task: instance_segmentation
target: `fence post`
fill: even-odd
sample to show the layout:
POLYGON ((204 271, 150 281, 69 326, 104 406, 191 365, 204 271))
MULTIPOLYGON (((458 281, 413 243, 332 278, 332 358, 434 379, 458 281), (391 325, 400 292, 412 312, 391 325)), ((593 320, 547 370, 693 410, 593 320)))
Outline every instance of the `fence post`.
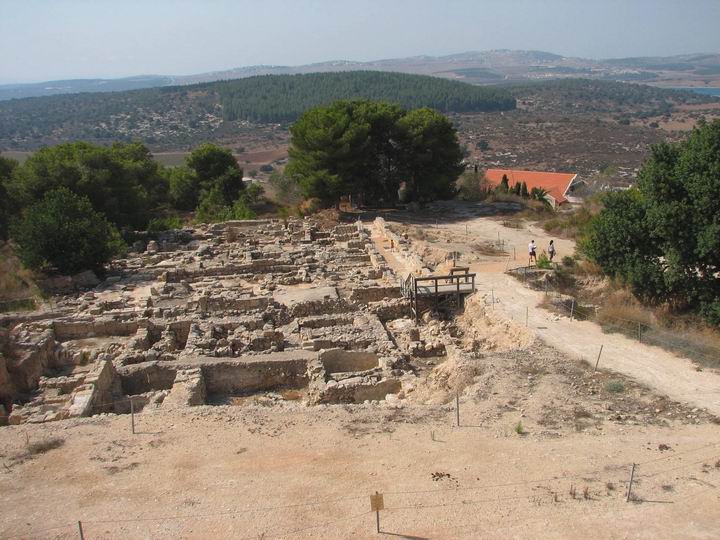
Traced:
POLYGON ((457 427, 460 427, 460 408, 459 395, 459 391, 456 391, 456 419, 457 427))
POLYGON ((638 336, 638 341, 642 342, 642 336, 641 323, 638 322, 637 330, 638 336))
POLYGON ((601 345, 596 362, 594 370, 594 372, 597 370, 599 363, 600 358, 603 350, 604 344, 601 344, 601 345))
POLYGON ((573 298, 572 301, 570 313, 570 318, 571 322, 573 320, 574 312, 575 301, 573 298))
POLYGON ((626 502, 629 502, 631 497, 631 493, 634 477, 634 472, 636 466, 634 462, 632 465, 631 474, 626 500, 626 502))
POLYGON ((135 434, 135 429, 134 408, 134 402, 132 397, 130 397, 130 402, 131 422, 131 426, 132 434, 135 434))
POLYGON ((517 247, 513 246, 513 260, 516 260, 516 248, 517 247))
POLYGON ((78 531, 80 540, 84 540, 84 534, 83 530, 82 523, 79 519, 77 523, 78 525, 78 531))

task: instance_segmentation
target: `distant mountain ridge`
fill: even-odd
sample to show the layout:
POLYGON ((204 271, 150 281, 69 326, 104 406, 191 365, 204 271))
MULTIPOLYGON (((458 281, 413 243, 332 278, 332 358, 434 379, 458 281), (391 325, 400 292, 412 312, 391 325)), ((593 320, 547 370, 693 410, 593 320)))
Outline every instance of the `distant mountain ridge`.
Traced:
POLYGON ((622 81, 636 81, 669 86, 693 86, 720 85, 720 54, 688 54, 665 57, 639 57, 598 60, 568 57, 543 51, 498 49, 486 51, 471 51, 441 56, 420 55, 412 57, 383 59, 365 62, 334 60, 298 66, 268 65, 257 65, 183 76, 146 75, 114 79, 78 79, 25 84, 0 85, 0 100, 86 92, 120 91, 147 88, 182 85, 245 78, 260 75, 298 74, 368 70, 430 75, 478 84, 491 84, 572 77, 580 77, 622 81))

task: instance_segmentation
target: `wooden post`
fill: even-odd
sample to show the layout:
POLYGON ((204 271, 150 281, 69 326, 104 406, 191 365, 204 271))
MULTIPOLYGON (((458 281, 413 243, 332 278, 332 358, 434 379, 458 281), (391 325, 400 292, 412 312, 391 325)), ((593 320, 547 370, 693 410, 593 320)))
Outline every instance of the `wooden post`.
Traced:
POLYGON ((134 409, 134 402, 132 397, 129 398, 130 402, 131 422, 131 426, 132 434, 135 434, 135 430, 134 409))
POLYGON ((572 301, 570 313, 570 318, 571 322, 573 320, 574 310, 575 301, 573 298, 572 301))
POLYGON ((634 472, 636 466, 634 462, 632 465, 631 474, 626 500, 626 502, 629 502, 631 497, 631 493, 634 477, 634 472))
POLYGON ((600 358, 602 353, 604 344, 601 344, 601 345, 597 358, 594 370, 594 372, 597 370, 599 363, 600 358))
POLYGON ((76 523, 78 524, 78 528, 79 536, 80 540, 84 540, 84 534, 83 530, 82 523, 80 520, 76 523))
POLYGON ((370 495, 371 511, 374 511, 376 514, 376 530, 379 535, 380 532, 380 523, 379 512, 384 509, 384 504, 383 495, 376 491, 374 495, 370 495))
POLYGON ((641 323, 638 322, 637 330, 638 336, 638 341, 642 342, 642 338, 641 323))
POLYGON ((456 391, 456 423, 458 428, 460 425, 460 408, 459 395, 459 391, 456 391))
POLYGON ((516 248, 517 247, 513 246, 513 260, 516 260, 516 248))
POLYGON ((460 279, 458 278, 456 282, 457 300, 457 306, 458 310, 460 309, 461 305, 460 284, 460 279))

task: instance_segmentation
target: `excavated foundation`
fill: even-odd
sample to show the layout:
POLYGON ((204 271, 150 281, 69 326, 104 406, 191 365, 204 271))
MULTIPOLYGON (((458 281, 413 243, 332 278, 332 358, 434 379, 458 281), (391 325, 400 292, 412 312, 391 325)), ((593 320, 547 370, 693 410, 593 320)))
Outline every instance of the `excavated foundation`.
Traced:
POLYGON ((226 222, 192 230, 164 232, 146 244, 139 242, 127 258, 115 261, 104 283, 53 299, 58 312, 14 315, 0 322, 0 422, 13 424, 49 421, 101 413, 128 413, 131 399, 136 412, 149 407, 182 407, 213 403, 241 403, 234 398, 271 392, 312 403, 358 403, 400 392, 408 356, 385 327, 388 322, 409 315, 408 303, 401 297, 398 281, 375 250, 366 230, 358 223, 322 228, 310 220, 268 221, 226 222))

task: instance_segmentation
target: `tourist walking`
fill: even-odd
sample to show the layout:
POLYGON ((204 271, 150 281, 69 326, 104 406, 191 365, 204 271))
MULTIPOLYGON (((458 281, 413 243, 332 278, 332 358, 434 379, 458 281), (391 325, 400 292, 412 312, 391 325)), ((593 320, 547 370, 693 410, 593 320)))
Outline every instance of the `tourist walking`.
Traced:
POLYGON ((554 240, 550 240, 548 248, 549 261, 552 262, 554 257, 556 253, 556 250, 554 244, 554 240))
POLYGON ((528 246, 529 260, 528 266, 531 266, 530 265, 533 260, 537 264, 536 250, 537 248, 535 243, 532 239, 528 246))

